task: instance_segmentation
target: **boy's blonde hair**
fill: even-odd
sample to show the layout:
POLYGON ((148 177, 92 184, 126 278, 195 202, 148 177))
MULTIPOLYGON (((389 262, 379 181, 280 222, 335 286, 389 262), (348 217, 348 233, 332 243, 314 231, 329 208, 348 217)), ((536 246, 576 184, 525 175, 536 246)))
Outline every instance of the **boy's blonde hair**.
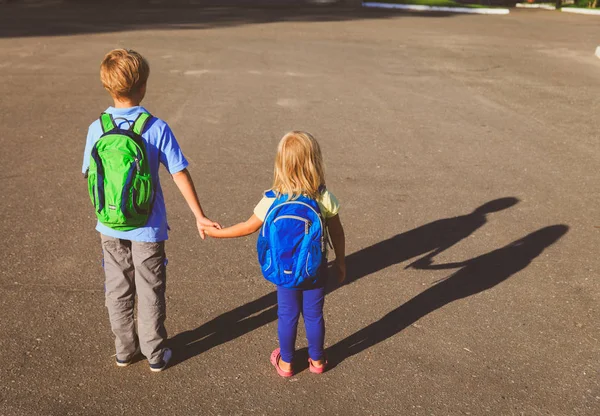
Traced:
POLYGON ((320 188, 325 185, 325 179, 323 161, 320 146, 314 137, 309 133, 301 131, 293 131, 286 134, 279 143, 275 162, 273 187, 272 188, 275 192, 288 195, 292 198, 303 195, 316 199, 320 193, 320 188))
POLYGON ((104 58, 101 63, 100 76, 103 86, 112 96, 120 98, 124 97, 129 98, 138 93, 141 87, 146 83, 149 76, 150 70, 148 63, 140 54, 132 50, 116 49, 109 52, 104 58))

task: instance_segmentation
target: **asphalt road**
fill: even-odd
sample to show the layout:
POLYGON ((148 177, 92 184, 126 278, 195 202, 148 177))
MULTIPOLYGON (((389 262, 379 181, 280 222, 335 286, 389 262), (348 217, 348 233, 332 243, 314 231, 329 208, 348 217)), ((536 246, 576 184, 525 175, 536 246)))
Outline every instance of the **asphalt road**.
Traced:
POLYGON ((54 415, 250 415, 600 415, 600 296, 598 247, 600 228, 599 163, 600 60, 593 55, 600 42, 599 18, 540 11, 512 11, 509 16, 424 15, 335 8, 209 8, 186 5, 109 6, 0 4, 0 193, 0 414, 7 416, 54 415), (99 83, 98 68, 103 54, 115 47, 134 48, 148 57, 152 71, 144 106, 170 123, 191 164, 190 168, 207 214, 227 225, 246 218, 270 183, 276 143, 288 129, 311 131, 323 145, 329 186, 342 202, 341 217, 347 232, 349 280, 345 286, 332 288, 326 302, 327 338, 332 369, 320 377, 307 372, 304 333, 299 334, 298 374, 288 381, 278 377, 269 363, 269 354, 277 345, 274 289, 261 278, 255 259, 254 237, 230 241, 200 241, 192 216, 168 175, 161 176, 172 230, 168 245, 168 329, 176 355, 174 365, 160 374, 151 373, 144 360, 122 370, 114 365, 112 338, 104 305, 100 244, 80 167, 87 127, 111 102, 99 83))

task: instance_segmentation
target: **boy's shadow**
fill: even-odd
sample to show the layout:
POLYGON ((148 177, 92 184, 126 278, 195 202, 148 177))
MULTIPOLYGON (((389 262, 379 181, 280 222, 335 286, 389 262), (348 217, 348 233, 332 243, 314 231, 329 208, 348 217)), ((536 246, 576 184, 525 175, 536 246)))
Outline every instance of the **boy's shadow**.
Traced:
MULTIPOLYGON (((538 230, 504 247, 464 262, 433 265, 427 263, 415 264, 416 268, 431 269, 461 268, 455 273, 416 296, 375 322, 340 341, 328 349, 328 355, 333 366, 341 361, 393 336, 426 315, 453 301, 479 293, 495 286, 526 267, 548 247, 561 238, 570 228, 565 225, 553 225, 538 230)), ((364 260, 369 262, 369 258, 365 255, 364 260)))
MULTIPOLYGON (((438 220, 408 231, 347 256, 346 260, 348 273, 345 284, 351 284, 359 279, 395 264, 400 263, 421 255, 427 255, 410 265, 413 267, 420 267, 428 265, 433 257, 466 238, 487 222, 487 214, 509 208, 519 202, 514 196, 490 201, 466 215, 438 220)), ((277 301, 276 292, 274 291, 257 299, 223 314, 195 329, 178 334, 168 341, 174 351, 172 365, 182 362, 224 343, 237 338, 277 319, 277 301)), ((340 287, 331 283, 326 291, 330 292, 340 287)))

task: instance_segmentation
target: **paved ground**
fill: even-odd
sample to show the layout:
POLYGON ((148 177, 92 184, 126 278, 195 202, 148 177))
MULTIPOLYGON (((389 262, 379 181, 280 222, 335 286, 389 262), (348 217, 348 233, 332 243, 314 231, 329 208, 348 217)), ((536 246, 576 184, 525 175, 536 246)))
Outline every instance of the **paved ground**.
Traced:
MULTIPOLYGON (((0 263, 0 415, 268 414, 429 415, 600 415, 598 241, 600 230, 599 163, 600 61, 592 54, 599 43, 598 18, 521 10, 504 17, 405 14, 339 9, 268 8, 247 10, 155 5, 136 10, 123 6, 115 13, 74 6, 34 7, 0 5, 0 226, 2 237, 0 263), (79 173, 87 125, 110 103, 98 80, 98 64, 105 51, 120 46, 134 48, 147 55, 152 67, 146 107, 170 122, 191 163, 191 170, 208 214, 227 225, 247 217, 269 183, 276 142, 289 129, 305 129, 317 135, 325 151, 329 186, 341 199, 348 240, 349 284, 331 289, 326 306, 328 352, 335 367, 320 378, 307 372, 302 349, 298 375, 287 381, 277 377, 267 360, 276 343, 276 312, 273 288, 261 279, 255 260, 253 237, 234 241, 199 241, 191 216, 168 175, 162 176, 172 232, 169 244, 168 327, 177 356, 176 364, 160 375, 151 373, 144 361, 122 370, 114 366, 112 339, 103 303, 101 253, 85 184, 79 173)), ((301 334, 297 347, 306 347, 301 334)))

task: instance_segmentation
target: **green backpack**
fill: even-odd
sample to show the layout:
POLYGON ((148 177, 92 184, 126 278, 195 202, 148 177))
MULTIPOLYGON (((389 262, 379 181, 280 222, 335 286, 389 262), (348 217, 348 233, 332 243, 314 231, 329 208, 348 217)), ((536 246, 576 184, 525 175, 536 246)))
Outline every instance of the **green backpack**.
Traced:
POLYGON ((92 148, 88 176, 88 186, 90 198, 94 207, 99 221, 103 224, 115 230, 126 231, 144 226, 148 220, 152 208, 153 196, 153 185, 144 141, 141 135, 147 122, 153 117, 147 113, 141 113, 127 131, 117 127, 111 114, 102 113, 100 118, 103 134, 92 148))

